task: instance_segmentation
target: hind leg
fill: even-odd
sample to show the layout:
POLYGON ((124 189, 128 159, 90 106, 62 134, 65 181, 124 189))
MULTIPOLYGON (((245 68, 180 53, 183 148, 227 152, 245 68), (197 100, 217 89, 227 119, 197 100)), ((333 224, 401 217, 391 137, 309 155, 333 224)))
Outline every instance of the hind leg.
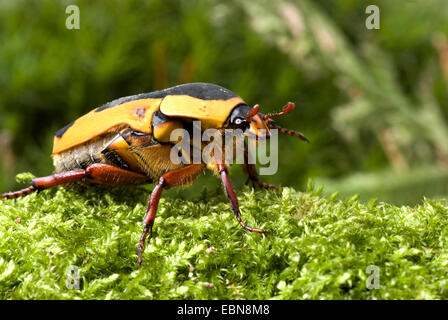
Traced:
POLYGON ((0 198, 6 198, 11 199, 27 195, 35 191, 40 191, 57 186, 66 184, 84 179, 91 183, 111 185, 127 185, 147 183, 151 181, 151 179, 144 175, 110 165, 97 163, 90 165, 85 169, 74 170, 65 172, 57 173, 49 176, 36 178, 32 180, 32 185, 29 187, 18 191, 1 194, 0 198))
POLYGON ((74 170, 72 171, 65 172, 54 174, 49 176, 36 178, 32 180, 32 185, 28 187, 18 191, 1 194, 0 198, 6 198, 11 199, 27 195, 35 191, 39 191, 50 188, 56 186, 66 184, 72 182, 79 181, 85 177, 85 170, 74 170))

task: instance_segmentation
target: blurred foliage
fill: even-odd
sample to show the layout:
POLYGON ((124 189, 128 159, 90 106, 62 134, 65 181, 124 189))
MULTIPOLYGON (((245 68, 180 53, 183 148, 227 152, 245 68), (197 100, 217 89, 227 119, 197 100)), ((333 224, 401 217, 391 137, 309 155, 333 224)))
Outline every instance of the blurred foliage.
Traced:
MULTIPOLYGON (((380 8, 381 27, 378 31, 365 28, 366 2, 348 0, 294 1, 192 0, 106 1, 2 0, 0 6, 0 190, 16 188, 13 178, 16 172, 31 171, 36 175, 45 175, 52 171, 51 159, 52 137, 55 131, 95 107, 119 97, 155 90, 187 82, 200 81, 216 83, 233 90, 251 105, 259 103, 263 112, 278 111, 287 100, 296 102, 296 112, 279 120, 283 126, 303 132, 313 143, 305 145, 290 137, 280 136, 279 172, 275 176, 263 177, 267 182, 303 188, 306 177, 319 177, 331 185, 359 184, 375 172, 393 172, 372 184, 368 194, 382 193, 383 186, 400 177, 413 180, 409 185, 422 191, 409 202, 408 189, 392 190, 388 201, 418 203, 424 195, 434 195, 426 186, 430 182, 424 174, 412 174, 427 168, 446 172, 448 165, 448 130, 446 120, 448 112, 448 4, 445 0, 371 1, 380 8), (80 30, 67 30, 65 9, 70 3, 80 7, 80 30)), ((442 174, 435 179, 443 186, 447 181, 442 174)), ((236 177, 236 185, 241 184, 245 179, 236 177)))

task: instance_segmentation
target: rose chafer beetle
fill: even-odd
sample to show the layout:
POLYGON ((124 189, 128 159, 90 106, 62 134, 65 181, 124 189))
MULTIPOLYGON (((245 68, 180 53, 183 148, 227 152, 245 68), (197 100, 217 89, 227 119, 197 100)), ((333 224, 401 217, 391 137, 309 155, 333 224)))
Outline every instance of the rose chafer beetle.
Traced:
MULTIPOLYGON (((213 128, 224 134, 225 129, 241 129, 248 132, 248 137, 263 139, 270 138, 270 129, 278 129, 281 133, 298 137, 303 140, 308 141, 301 133, 285 129, 277 125, 271 118, 291 113, 294 108, 294 103, 288 102, 279 113, 265 115, 259 112, 259 106, 250 107, 235 93, 218 85, 206 83, 189 83, 158 91, 120 98, 95 109, 56 132, 52 155, 55 168, 55 174, 33 179, 30 187, 18 191, 1 194, 0 198, 14 198, 60 185, 72 185, 76 184, 122 186, 157 183, 149 198, 148 209, 143 221, 144 227, 138 246, 138 262, 141 266, 145 240, 152 230, 162 190, 191 183, 206 169, 212 170, 221 180, 235 216, 241 226, 246 230, 261 233, 266 231, 248 226, 241 219, 238 201, 229 176, 229 164, 216 157, 207 162, 195 163, 174 163, 170 158, 170 151, 177 141, 171 141, 171 133, 176 129, 191 130, 193 120, 200 120, 202 130, 213 128)), ((263 188, 278 188, 260 181, 255 165, 250 163, 248 146, 245 140, 244 147, 244 168, 249 180, 263 188)))

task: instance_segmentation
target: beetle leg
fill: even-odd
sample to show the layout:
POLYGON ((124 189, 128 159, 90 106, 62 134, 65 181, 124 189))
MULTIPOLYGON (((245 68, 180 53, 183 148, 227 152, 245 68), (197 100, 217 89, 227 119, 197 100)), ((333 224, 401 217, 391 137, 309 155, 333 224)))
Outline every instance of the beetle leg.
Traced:
POLYGON ((142 257, 145 241, 149 232, 149 237, 152 238, 152 230, 161 194, 163 189, 168 189, 172 187, 183 185, 192 181, 203 171, 204 167, 200 164, 193 164, 181 168, 172 170, 166 173, 161 176, 158 183, 152 192, 149 201, 148 209, 143 221, 144 227, 139 243, 138 250, 138 264, 142 265, 142 257))
POLYGON ((225 189, 226 195, 230 201, 231 207, 234 213, 236 218, 241 226, 246 230, 254 232, 263 233, 267 233, 264 230, 250 227, 248 226, 242 221, 240 213, 238 201, 228 174, 228 168, 223 164, 218 164, 218 170, 221 177, 222 182, 225 189))
POLYGON ((87 181, 93 183, 97 184, 114 185, 135 185, 147 183, 151 183, 151 178, 145 175, 128 170, 113 166, 107 164, 97 163, 88 166, 85 170, 86 177, 87 181))
POLYGON ((44 177, 34 178, 32 181, 32 185, 29 187, 18 191, 1 194, 0 198, 6 198, 10 199, 19 197, 27 195, 35 191, 39 191, 50 188, 56 186, 64 184, 81 180, 85 177, 85 172, 84 168, 79 170, 76 170, 59 173, 44 177))
POLYGON ((248 174, 248 178, 246 182, 246 184, 250 181, 252 182, 253 186, 254 188, 256 183, 258 185, 262 188, 278 190, 278 186, 271 184, 266 183, 260 180, 256 171, 256 166, 253 164, 245 164, 245 166, 244 171, 248 174))
POLYGON ((249 152, 247 143, 248 142, 244 141, 244 171, 248 174, 248 178, 246 182, 246 184, 250 181, 252 181, 253 187, 255 187, 255 183, 259 185, 261 188, 278 190, 278 187, 272 184, 268 184, 260 180, 258 174, 256 170, 256 167, 252 160, 251 156, 249 152))
POLYGON ((97 163, 88 166, 86 169, 81 169, 58 173, 49 176, 36 178, 32 180, 32 185, 29 187, 15 192, 5 193, 0 196, 0 198, 9 198, 9 199, 27 195, 35 191, 41 191, 45 189, 78 181, 86 178, 87 181, 98 184, 119 185, 141 184, 152 180, 147 176, 106 164, 97 163))

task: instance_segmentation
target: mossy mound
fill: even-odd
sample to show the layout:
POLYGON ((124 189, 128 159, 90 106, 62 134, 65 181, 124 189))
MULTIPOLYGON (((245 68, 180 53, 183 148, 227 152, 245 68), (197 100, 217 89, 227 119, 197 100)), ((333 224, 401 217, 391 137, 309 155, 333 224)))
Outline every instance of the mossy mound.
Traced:
POLYGON ((398 207, 374 201, 364 205, 355 198, 339 200, 336 194, 322 198, 321 191, 310 186, 304 193, 285 187, 279 192, 268 191, 238 190, 242 216, 248 225, 269 230, 267 236, 242 230, 235 219, 225 196, 205 192, 192 201, 162 198, 155 223, 153 239, 147 244, 142 267, 137 267, 137 245, 142 229, 141 221, 146 211, 148 192, 142 189, 109 192, 93 189, 82 194, 62 188, 50 190, 15 200, 0 199, 0 299, 444 299, 448 298, 448 281, 445 276, 448 260, 448 211, 445 201, 426 200, 416 207, 398 207), (371 268, 376 269, 378 277, 372 280, 371 268), (80 289, 72 279, 76 274, 80 281, 80 289), (369 283, 379 285, 378 289, 367 289, 369 283))

